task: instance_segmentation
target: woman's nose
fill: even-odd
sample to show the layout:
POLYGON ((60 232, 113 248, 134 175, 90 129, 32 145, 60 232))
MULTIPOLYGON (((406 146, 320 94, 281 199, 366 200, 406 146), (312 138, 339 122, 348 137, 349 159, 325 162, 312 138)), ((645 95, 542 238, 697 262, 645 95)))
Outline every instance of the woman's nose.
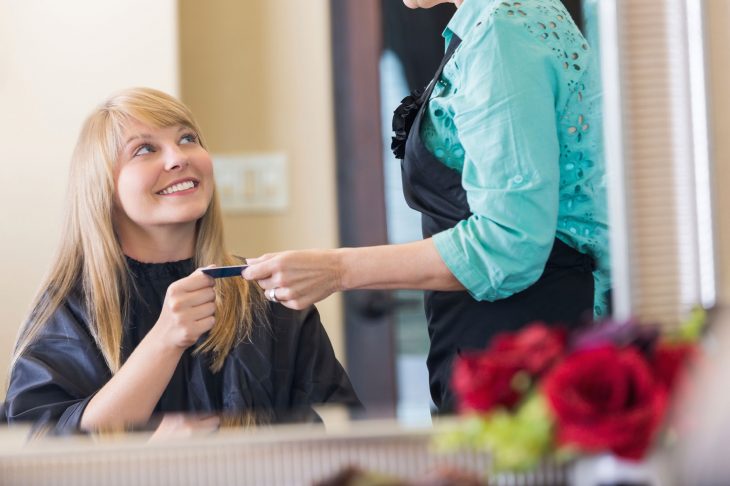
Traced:
POLYGON ((171 147, 166 151, 165 160, 165 170, 172 171, 170 170, 184 169, 188 164, 188 160, 187 156, 183 150, 178 146, 176 145, 171 147))

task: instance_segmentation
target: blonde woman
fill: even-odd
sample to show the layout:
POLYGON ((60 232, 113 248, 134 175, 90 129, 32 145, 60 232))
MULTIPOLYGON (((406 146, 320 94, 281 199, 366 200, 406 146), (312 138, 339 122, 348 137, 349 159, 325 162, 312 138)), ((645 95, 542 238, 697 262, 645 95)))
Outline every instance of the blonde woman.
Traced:
POLYGON ((144 424, 157 412, 193 412, 214 426, 217 412, 238 412, 254 409, 276 411, 323 402, 358 402, 347 376, 337 360, 314 307, 300 313, 266 301, 259 287, 240 278, 214 279, 200 271, 199 266, 240 264, 224 247, 221 216, 214 183, 212 162, 190 110, 173 97, 152 89, 135 88, 114 95, 91 114, 84 125, 72 159, 68 203, 59 252, 20 332, 13 359, 6 403, 7 420, 53 421, 61 430, 84 430, 144 424))

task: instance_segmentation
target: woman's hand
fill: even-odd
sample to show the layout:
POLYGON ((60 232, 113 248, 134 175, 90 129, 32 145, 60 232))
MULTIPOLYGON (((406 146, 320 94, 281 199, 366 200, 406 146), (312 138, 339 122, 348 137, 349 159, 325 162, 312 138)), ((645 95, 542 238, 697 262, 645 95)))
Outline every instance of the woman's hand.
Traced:
POLYGON ((300 310, 322 300, 337 291, 344 290, 343 281, 343 267, 339 250, 302 250, 268 254, 259 257, 246 259, 249 266, 241 275, 248 280, 256 280, 265 291, 266 295, 269 300, 277 301, 290 308, 300 310))
MULTIPOLYGON (((156 324, 134 350, 123 365, 90 401, 83 413, 80 426, 84 430, 95 430, 101 428, 146 423, 167 386, 185 349, 195 343, 201 335, 212 328, 215 322, 214 315, 216 308, 215 302, 214 279, 197 270, 190 275, 175 282, 168 287, 162 310, 156 324)), ((170 418, 163 429, 193 426, 206 427, 214 423, 217 418, 196 423, 170 418)))
POLYGON ((214 283, 214 279, 204 274, 199 270, 188 276, 175 282, 168 287, 161 314, 154 328, 165 343, 179 349, 185 349, 195 343, 202 334, 210 330, 215 322, 214 314, 216 309, 214 283))
POLYGON ((180 413, 167 413, 163 417, 160 423, 153 434, 150 438, 150 442, 191 437, 195 435, 208 434, 215 432, 220 428, 220 418, 215 415, 208 416, 180 413))

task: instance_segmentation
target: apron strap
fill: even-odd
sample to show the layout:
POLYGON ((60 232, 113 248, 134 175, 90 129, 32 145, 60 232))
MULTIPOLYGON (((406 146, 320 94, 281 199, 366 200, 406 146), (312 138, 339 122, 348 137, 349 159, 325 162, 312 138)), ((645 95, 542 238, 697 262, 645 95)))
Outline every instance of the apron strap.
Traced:
POLYGON ((453 56, 458 46, 463 42, 457 35, 453 34, 448 47, 435 75, 419 99, 419 105, 425 103, 430 97, 435 85, 442 73, 445 66, 453 56))

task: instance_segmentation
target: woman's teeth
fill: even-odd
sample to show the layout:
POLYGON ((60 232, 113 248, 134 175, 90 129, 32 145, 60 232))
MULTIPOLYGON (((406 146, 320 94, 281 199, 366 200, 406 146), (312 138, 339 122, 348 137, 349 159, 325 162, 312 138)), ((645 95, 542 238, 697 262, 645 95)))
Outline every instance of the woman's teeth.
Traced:
POLYGON ((159 192, 158 194, 167 195, 186 190, 190 189, 194 187, 193 181, 184 181, 186 182, 179 183, 169 187, 159 192))

